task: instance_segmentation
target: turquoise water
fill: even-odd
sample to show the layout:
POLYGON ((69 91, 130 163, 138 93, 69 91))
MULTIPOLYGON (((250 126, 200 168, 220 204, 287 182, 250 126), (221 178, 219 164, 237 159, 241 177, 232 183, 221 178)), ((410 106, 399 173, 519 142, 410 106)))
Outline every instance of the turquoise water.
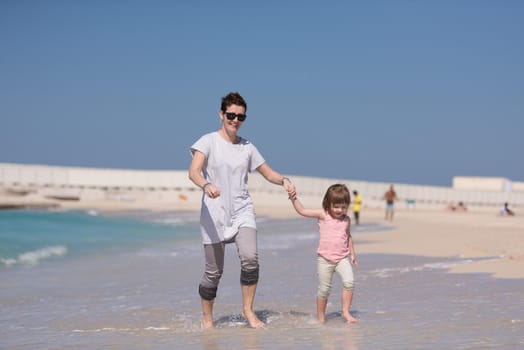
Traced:
POLYGON ((0 267, 4 267, 16 265, 33 265, 45 260, 65 259, 83 254, 95 253, 99 254, 145 246, 163 241, 171 241, 185 239, 196 236, 197 229, 196 224, 182 220, 166 219, 157 222, 148 220, 144 215, 108 216, 92 211, 43 211, 21 210, 0 211, 0 267))

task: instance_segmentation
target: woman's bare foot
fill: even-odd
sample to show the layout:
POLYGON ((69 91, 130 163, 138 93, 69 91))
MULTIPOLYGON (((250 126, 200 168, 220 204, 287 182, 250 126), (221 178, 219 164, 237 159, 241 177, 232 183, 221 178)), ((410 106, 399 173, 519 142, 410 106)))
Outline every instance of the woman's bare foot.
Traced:
POLYGON ((201 329, 210 329, 214 328, 213 315, 213 310, 214 300, 209 300, 201 299, 202 311, 201 329))
POLYGON ((253 311, 249 311, 247 312, 243 312, 243 316, 248 322, 251 328, 263 328, 265 327, 265 323, 262 322, 256 315, 253 311))
POLYGON ((201 328, 205 330, 207 329, 211 329, 215 328, 215 326, 212 319, 208 319, 204 317, 201 321, 201 328))

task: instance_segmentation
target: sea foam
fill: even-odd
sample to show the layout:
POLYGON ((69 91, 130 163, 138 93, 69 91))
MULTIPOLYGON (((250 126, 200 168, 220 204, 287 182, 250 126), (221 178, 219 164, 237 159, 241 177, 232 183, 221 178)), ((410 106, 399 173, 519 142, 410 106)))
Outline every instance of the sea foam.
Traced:
POLYGON ((52 246, 46 247, 32 251, 26 252, 21 254, 15 259, 2 259, 0 260, 4 265, 9 266, 17 264, 28 265, 34 265, 38 264, 41 260, 50 258, 54 257, 63 256, 67 254, 67 247, 59 245, 60 246, 52 246))

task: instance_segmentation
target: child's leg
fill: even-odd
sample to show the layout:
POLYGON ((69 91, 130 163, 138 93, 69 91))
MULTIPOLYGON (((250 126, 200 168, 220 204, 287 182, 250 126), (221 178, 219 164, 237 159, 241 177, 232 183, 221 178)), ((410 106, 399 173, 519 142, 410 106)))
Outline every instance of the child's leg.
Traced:
POLYGON ((351 316, 350 311, 353 296, 354 282, 353 272, 351 264, 349 258, 345 258, 338 263, 336 267, 337 273, 341 276, 343 285, 343 289, 341 301, 342 307, 342 317, 349 323, 355 323, 359 320, 351 316))
POLYGON ((353 290, 347 289, 343 289, 342 296, 342 317, 349 323, 357 323, 359 319, 352 317, 349 311, 352 303, 353 294, 353 290))
POLYGON ((319 322, 324 323, 325 321, 325 316, 328 297, 330 293, 331 288, 332 278, 336 265, 330 262, 319 255, 317 259, 317 270, 319 282, 317 294, 317 315, 319 322))
POLYGON ((328 300, 326 299, 322 299, 318 297, 317 298, 317 316, 320 323, 325 323, 325 317, 327 304, 328 300))

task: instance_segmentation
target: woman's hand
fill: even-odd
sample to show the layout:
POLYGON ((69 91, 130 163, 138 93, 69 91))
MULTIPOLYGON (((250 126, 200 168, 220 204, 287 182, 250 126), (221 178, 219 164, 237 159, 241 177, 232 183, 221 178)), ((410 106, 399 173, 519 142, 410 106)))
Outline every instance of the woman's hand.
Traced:
POLYGON ((210 198, 216 198, 220 196, 220 189, 215 186, 215 185, 211 183, 208 183, 203 186, 203 190, 206 195, 210 198))
POLYGON ((284 177, 282 181, 282 184, 286 191, 287 191, 289 200, 290 199, 292 199, 296 198, 297 194, 296 193, 296 189, 294 185, 288 178, 284 177))

